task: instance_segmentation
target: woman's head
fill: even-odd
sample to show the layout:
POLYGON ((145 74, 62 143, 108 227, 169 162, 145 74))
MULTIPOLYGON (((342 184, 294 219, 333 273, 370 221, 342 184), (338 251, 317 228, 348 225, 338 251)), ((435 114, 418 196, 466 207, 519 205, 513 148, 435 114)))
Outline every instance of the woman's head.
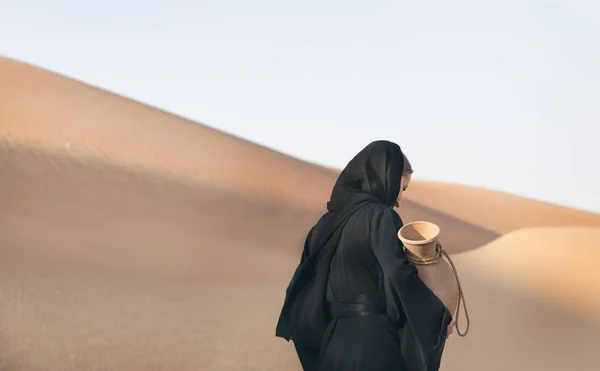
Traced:
POLYGON ((355 194, 366 194, 371 196, 390 207, 394 206, 400 193, 401 181, 405 165, 404 155, 397 144, 387 141, 376 141, 371 143, 358 153, 348 164, 340 175, 334 187, 331 197, 331 203, 344 204, 355 194))
POLYGON ((413 171, 412 166, 407 158, 403 153, 403 170, 401 179, 400 184, 400 188, 398 196, 394 205, 396 208, 400 206, 400 202, 403 194, 407 189, 411 180, 412 175, 413 171))

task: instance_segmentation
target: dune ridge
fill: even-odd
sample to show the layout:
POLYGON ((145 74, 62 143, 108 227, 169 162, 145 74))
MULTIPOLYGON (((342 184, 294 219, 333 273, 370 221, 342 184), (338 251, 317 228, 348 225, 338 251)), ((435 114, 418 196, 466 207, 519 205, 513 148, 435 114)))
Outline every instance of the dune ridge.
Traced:
POLYGON ((10 146, 22 146, 67 154, 83 159, 87 158, 128 167, 134 171, 145 170, 175 176, 240 193, 250 192, 260 197, 296 203, 300 207, 323 197, 321 190, 331 185, 333 177, 318 176, 327 173, 321 167, 300 161, 247 141, 151 107, 58 75, 0 57, 0 123, 0 138, 10 146), (305 183, 303 192, 291 192, 295 183, 305 183), (311 176, 312 182, 306 183, 299 174, 311 176))
MULTIPOLYGON (((332 186, 338 175, 320 166, 300 161, 170 114, 64 77, 7 59, 0 59, 0 83, 7 88, 0 91, 0 137, 5 147, 39 152, 51 159, 67 156, 83 164, 91 163, 127 169, 138 177, 150 174, 194 186, 215 189, 242 197, 255 199, 266 203, 289 204, 310 214, 318 210, 323 213, 332 186)), ((457 252, 480 246, 496 238, 498 234, 419 204, 407 200, 403 213, 405 220, 432 216, 444 229, 453 229, 459 231, 446 239, 447 250, 457 252), (469 243, 457 244, 456 235, 470 234, 469 243)))
POLYGON ((434 207, 439 210, 477 225, 483 225, 500 234, 508 233, 522 228, 539 227, 589 227, 600 228, 600 214, 529 199, 500 192, 462 185, 430 181, 426 182, 416 180, 415 188, 411 187, 411 192, 407 192, 408 198, 424 205, 434 207), (463 208, 463 204, 476 204, 480 205, 477 209, 463 208))

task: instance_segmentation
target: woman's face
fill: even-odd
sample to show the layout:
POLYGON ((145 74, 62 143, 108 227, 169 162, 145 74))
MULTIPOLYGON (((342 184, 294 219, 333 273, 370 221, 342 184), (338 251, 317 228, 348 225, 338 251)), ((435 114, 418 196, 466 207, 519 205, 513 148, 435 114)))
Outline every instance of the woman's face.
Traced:
POLYGON ((411 180, 411 174, 409 173, 404 173, 401 179, 400 190, 398 197, 394 206, 394 207, 398 208, 400 206, 400 202, 403 194, 407 189, 411 180))

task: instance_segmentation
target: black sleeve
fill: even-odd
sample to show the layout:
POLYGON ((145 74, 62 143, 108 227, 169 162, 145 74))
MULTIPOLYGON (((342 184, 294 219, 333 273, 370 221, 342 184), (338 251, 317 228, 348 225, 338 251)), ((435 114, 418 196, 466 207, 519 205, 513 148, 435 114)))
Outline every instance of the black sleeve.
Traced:
POLYGON ((419 277, 417 269, 407 261, 402 244, 396 235, 402 224, 398 215, 390 207, 376 212, 371 222, 370 235, 372 249, 382 268, 389 316, 399 316, 402 311, 406 320, 403 327, 398 329, 401 339, 404 357, 410 370, 438 370, 447 334, 447 327, 451 321, 451 315, 443 303, 423 282, 419 277))

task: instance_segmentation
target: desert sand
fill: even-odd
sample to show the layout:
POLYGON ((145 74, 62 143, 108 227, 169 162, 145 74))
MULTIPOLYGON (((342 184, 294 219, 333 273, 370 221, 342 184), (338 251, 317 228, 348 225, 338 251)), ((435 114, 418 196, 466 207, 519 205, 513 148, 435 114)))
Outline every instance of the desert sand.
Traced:
MULTIPOLYGON (((304 233, 323 211, 337 172, 301 161, 182 118, 32 66, 0 58, 0 370, 300 370, 292 345, 274 336, 275 323, 289 279, 297 263, 304 233)), ((465 186, 415 181, 403 202, 401 214, 405 221, 428 220, 441 225, 443 245, 451 252, 460 272, 472 320, 472 330, 467 338, 450 337, 442 368, 446 371, 555 370, 591 371, 600 368, 600 273, 595 264, 599 259, 600 215, 465 186)))

